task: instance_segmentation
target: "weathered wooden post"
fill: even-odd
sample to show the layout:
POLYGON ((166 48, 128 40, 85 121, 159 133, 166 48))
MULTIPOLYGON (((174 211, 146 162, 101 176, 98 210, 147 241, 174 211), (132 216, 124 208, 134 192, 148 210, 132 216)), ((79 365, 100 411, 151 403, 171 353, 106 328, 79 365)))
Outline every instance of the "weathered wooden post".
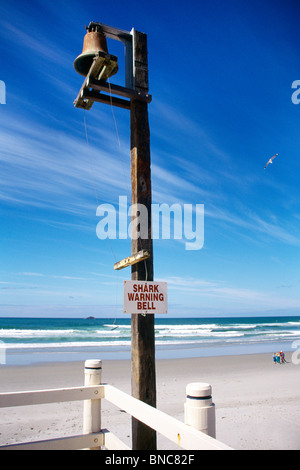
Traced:
MULTIPOLYGON (((74 65, 78 73, 87 76, 74 103, 76 107, 90 110, 94 102, 104 103, 130 110, 131 144, 131 167, 132 205, 141 204, 147 209, 147 226, 148 236, 143 238, 132 235, 132 251, 131 256, 115 264, 115 269, 121 269, 127 266, 132 266, 132 280, 153 281, 153 256, 151 214, 151 174, 150 151, 150 137, 148 117, 148 103, 152 101, 148 91, 148 64, 147 35, 133 30, 129 32, 99 23, 92 22, 87 29, 87 37, 85 38, 83 52, 76 59, 74 65), (106 83, 106 79, 118 72, 117 57, 109 55, 103 36, 121 41, 125 47, 125 87, 106 83), (119 95, 120 98, 111 95, 119 95)), ((154 407, 156 406, 155 340, 154 335, 154 315, 133 313, 131 318, 132 362, 131 380, 132 384, 132 396, 154 407)), ((133 418, 132 425, 132 449, 137 450, 156 450, 156 432, 133 418)), ((138 215, 138 210, 131 216, 134 220, 138 215)), ((140 227, 140 232, 145 232, 144 227, 140 227)))
MULTIPOLYGON (((142 280, 153 281, 153 247, 152 238, 151 205, 152 201, 151 182, 150 135, 148 117, 148 106, 147 102, 132 99, 131 104, 131 171, 132 193, 132 205, 141 204, 147 209, 148 220, 144 221, 148 224, 148 237, 144 239, 136 237, 133 232, 132 237, 132 255, 142 250, 147 250, 151 256, 147 259, 132 266, 132 280, 142 280)), ((155 359, 154 315, 131 314, 132 383, 132 396, 156 408, 156 384, 155 359)), ((133 54, 135 62, 135 86, 137 92, 148 93, 148 69, 147 46, 147 35, 135 31, 133 38, 133 54)), ((151 450, 156 449, 156 432, 146 426, 142 423, 133 418, 132 425, 132 442, 134 450, 151 450)), ((131 214, 135 217, 138 215, 131 214)))

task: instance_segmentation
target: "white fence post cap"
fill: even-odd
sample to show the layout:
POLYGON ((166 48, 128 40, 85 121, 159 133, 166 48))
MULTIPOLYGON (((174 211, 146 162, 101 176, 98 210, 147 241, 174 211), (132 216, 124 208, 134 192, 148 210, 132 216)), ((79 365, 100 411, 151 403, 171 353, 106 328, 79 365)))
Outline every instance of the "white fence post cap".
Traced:
POLYGON ((102 361, 100 360, 95 359, 93 360, 86 360, 85 363, 85 368, 88 369, 102 369, 102 361))
POLYGON ((212 388, 210 384, 197 382, 198 383, 191 383, 187 385, 186 389, 186 393, 187 397, 198 398, 206 398, 204 397, 210 398, 212 394, 212 388))

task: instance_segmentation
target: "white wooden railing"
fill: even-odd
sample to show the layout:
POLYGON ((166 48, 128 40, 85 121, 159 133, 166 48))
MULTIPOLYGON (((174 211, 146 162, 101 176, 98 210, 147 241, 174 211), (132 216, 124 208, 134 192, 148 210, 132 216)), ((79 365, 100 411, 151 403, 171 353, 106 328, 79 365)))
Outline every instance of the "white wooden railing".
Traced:
POLYGON ((0 393, 0 408, 74 401, 84 400, 83 434, 78 435, 41 441, 22 443, 0 446, 0 450, 68 450, 87 449, 130 450, 130 448, 117 437, 106 429, 101 429, 101 400, 105 399, 175 443, 181 448, 189 450, 231 450, 228 446, 218 441, 212 437, 138 400, 110 385, 101 383, 101 361, 85 361, 85 385, 81 387, 6 393, 0 393))

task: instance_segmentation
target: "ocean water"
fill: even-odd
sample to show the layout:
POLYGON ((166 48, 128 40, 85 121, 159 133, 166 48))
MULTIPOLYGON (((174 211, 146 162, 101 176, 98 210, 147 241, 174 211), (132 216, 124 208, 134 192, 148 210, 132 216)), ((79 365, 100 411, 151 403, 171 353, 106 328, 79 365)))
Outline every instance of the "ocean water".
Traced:
MULTIPOLYGON (((73 361, 97 358, 105 360, 116 359, 130 359, 131 329, 130 318, 111 319, 103 318, 99 319, 27 318, 0 318, 0 362, 5 365, 28 364, 40 362, 73 361)), ((227 354, 244 354, 266 352, 275 352, 279 350, 291 351, 300 340, 300 317, 261 317, 239 318, 159 318, 155 320, 156 358, 170 358, 212 356, 227 354)))

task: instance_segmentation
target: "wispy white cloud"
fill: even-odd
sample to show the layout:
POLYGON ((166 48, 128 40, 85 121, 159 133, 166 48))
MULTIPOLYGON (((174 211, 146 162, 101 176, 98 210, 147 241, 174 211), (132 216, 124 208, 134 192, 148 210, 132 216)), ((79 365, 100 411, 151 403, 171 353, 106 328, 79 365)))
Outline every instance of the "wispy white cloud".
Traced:
POLYGON ((89 277, 82 277, 67 275, 48 275, 44 273, 30 272, 21 272, 17 273, 18 276, 33 277, 37 277, 51 279, 73 280, 84 281, 91 281, 95 280, 95 278, 89 277))
POLYGON ((205 160, 208 155, 213 156, 215 161, 221 161, 228 164, 231 160, 230 155, 223 150, 221 146, 216 143, 211 135, 209 135, 209 131, 197 121, 191 118, 177 108, 169 105, 164 102, 160 102, 156 101, 152 106, 150 112, 154 115, 152 116, 158 115, 164 124, 163 128, 156 127, 155 131, 161 139, 167 140, 170 146, 176 144, 176 136, 179 135, 182 142, 186 138, 192 139, 199 144, 199 152, 205 160), (171 141, 169 132, 164 132, 164 130, 169 128, 172 129, 173 140, 171 141))
POLYGON ((215 280, 208 280, 191 277, 177 277, 173 276, 163 279, 168 282, 168 288, 170 291, 170 298, 179 291, 181 297, 185 295, 199 298, 199 307, 202 303, 205 298, 208 302, 207 305, 219 303, 221 310, 223 307, 222 301, 231 306, 237 305, 241 308, 245 307, 251 310, 251 308, 259 309, 274 308, 300 308, 300 299, 298 296, 295 298, 278 295, 273 292, 257 291, 259 290, 230 286, 225 281, 215 280))
POLYGON ((43 35, 34 33, 30 34, 26 32, 21 28, 17 28, 10 22, 6 22, 2 20, 1 24, 2 28, 6 28, 6 34, 15 39, 19 46, 22 45, 23 50, 28 49, 32 53, 36 55, 40 56, 40 58, 47 58, 47 61, 51 61, 52 63, 63 67, 67 64, 72 62, 72 57, 68 58, 61 51, 54 42, 47 41, 43 35))
MULTIPOLYGON (((116 202, 120 193, 127 194, 130 180, 129 171, 129 157, 125 168, 118 150, 116 139, 103 139, 103 145, 100 149, 92 138, 88 148, 84 135, 79 136, 65 133, 59 130, 46 128, 40 124, 19 121, 9 117, 0 130, 1 147, 0 160, 1 165, 0 184, 0 199, 13 204, 54 210, 84 217, 94 216, 96 206, 102 202, 116 202)), ((207 172, 206 177, 212 188, 207 183, 205 188, 195 183, 196 178, 188 177, 157 164, 152 164, 153 182, 153 202, 164 202, 205 203, 205 217, 225 226, 231 234, 237 230, 244 231, 247 238, 251 232, 264 237, 265 242, 276 240, 286 244, 296 246, 300 246, 300 237, 296 226, 283 225, 275 219, 269 220, 260 207, 260 215, 243 205, 236 210, 234 197, 230 206, 225 209, 221 205, 223 193, 216 190, 219 179, 207 172)), ((94 129, 90 129, 92 137, 94 129)), ((188 172, 193 173, 191 167, 188 172)), ((122 148, 126 147, 125 142, 122 148)))
POLYGON ((31 206, 49 208, 84 214, 87 210, 95 212, 95 202, 107 201, 111 196, 112 191, 121 191, 125 193, 128 187, 118 153, 110 151, 111 141, 103 140, 102 148, 93 143, 88 147, 84 136, 80 137, 76 135, 66 134, 60 131, 44 127, 38 124, 20 122, 10 118, 0 129, 1 148, 0 159, 1 166, 0 183, 0 194, 2 199, 31 206))
POLYGON ((296 246, 300 246, 300 231, 299 227, 293 227, 289 229, 288 227, 283 227, 278 224, 272 223, 267 221, 256 215, 252 218, 254 226, 253 228, 265 234, 270 238, 276 239, 286 244, 296 246), (292 230, 296 231, 298 230, 298 236, 291 233, 291 229, 292 230))
POLYGON ((236 237, 235 229, 244 230, 247 237, 251 234, 255 234, 263 238, 264 243, 269 243, 272 241, 279 241, 285 244, 295 246, 300 246, 300 228, 287 222, 284 228, 279 222, 275 223, 263 219, 263 217, 246 208, 242 214, 232 211, 231 213, 230 211, 215 207, 211 205, 211 206, 205 208, 205 216, 215 220, 219 223, 226 225, 227 229, 233 231, 236 237))
POLYGON ((210 196, 209 192, 204 190, 192 182, 188 179, 186 179, 172 171, 166 169, 158 165, 154 164, 152 165, 153 187, 153 198, 156 203, 167 202, 182 200, 182 202, 189 203, 188 199, 192 200, 199 199, 199 203, 210 196))
POLYGON ((44 277, 45 275, 41 273, 31 272, 21 272, 17 274, 23 276, 36 277, 44 277))

